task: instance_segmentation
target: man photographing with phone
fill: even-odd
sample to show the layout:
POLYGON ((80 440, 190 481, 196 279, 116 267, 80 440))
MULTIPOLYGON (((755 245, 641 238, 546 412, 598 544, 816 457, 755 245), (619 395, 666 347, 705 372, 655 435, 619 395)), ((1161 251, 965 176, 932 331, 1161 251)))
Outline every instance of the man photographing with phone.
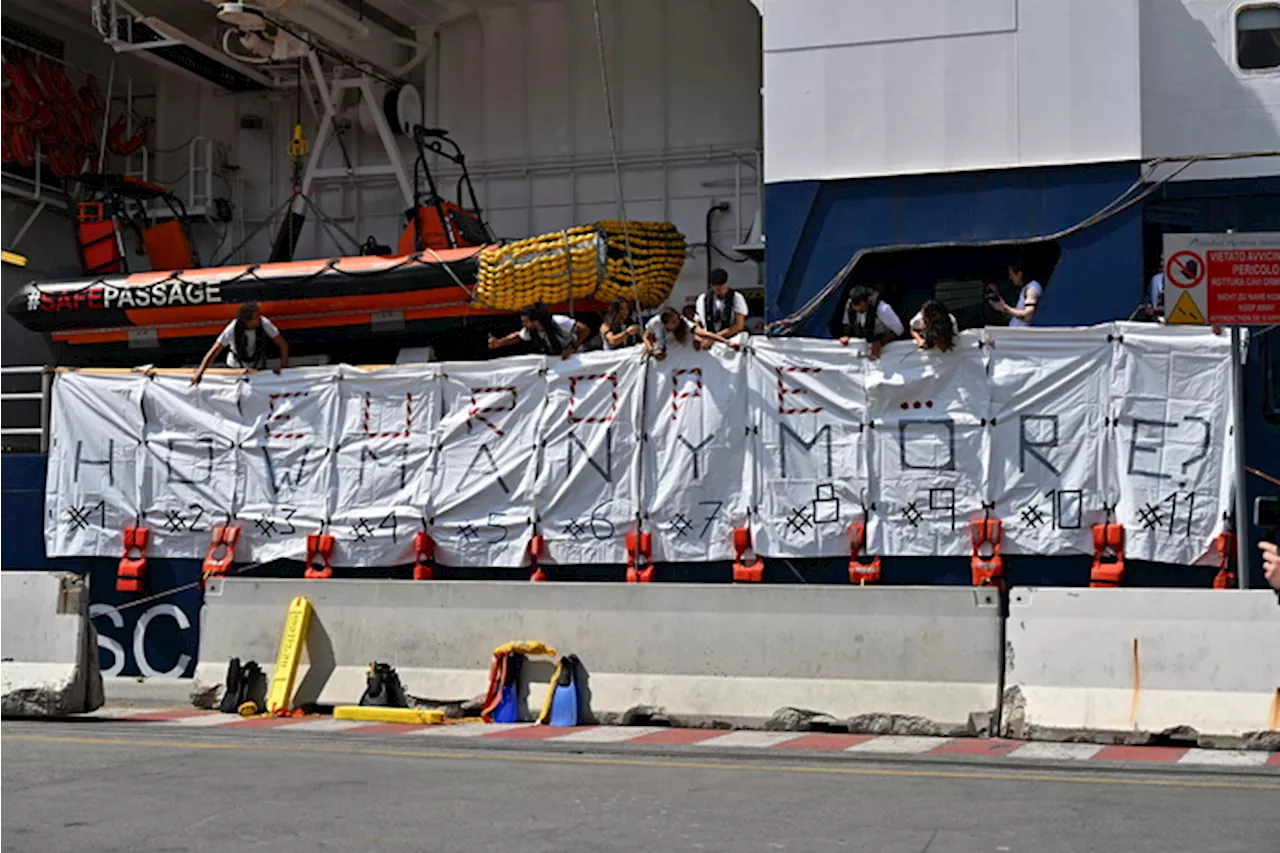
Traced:
POLYGON ((1043 293, 1043 286, 1037 281, 1027 279, 1024 263, 1020 260, 1015 260, 1008 265, 1007 271, 1010 282, 1019 288, 1019 296, 1016 306, 1009 306, 1000 295, 996 285, 988 283, 985 288, 987 301, 994 310, 1009 317, 1008 326, 1013 327, 1028 327, 1032 325, 1038 303, 1043 293))
MULTIPOLYGON (((1254 505, 1254 525, 1265 530, 1264 536, 1270 540, 1276 540, 1276 531, 1280 526, 1280 497, 1256 497, 1254 505)), ((1263 556, 1264 575, 1267 581, 1280 598, 1280 548, 1275 541, 1262 541, 1259 546, 1263 556)))

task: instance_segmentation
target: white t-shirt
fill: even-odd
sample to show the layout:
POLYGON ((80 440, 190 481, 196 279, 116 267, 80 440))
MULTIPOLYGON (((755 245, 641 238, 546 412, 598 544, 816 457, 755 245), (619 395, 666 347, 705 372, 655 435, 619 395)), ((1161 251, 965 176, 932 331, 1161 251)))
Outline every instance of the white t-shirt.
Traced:
MULTIPOLYGON (((921 309, 912 318, 910 322, 910 327, 917 332, 924 333, 924 324, 923 313, 921 309)), ((955 336, 959 335, 958 323, 954 315, 948 314, 953 328, 953 332, 955 336)))
MULTIPOLYGON (((666 351, 669 342, 674 345, 682 345, 668 331, 663 323, 661 314, 650 319, 644 328, 653 337, 653 347, 654 351, 666 351)), ((691 345, 695 336, 693 330, 695 325, 681 316, 681 321, 686 325, 687 333, 683 345, 691 345)))
POLYGON ((1158 273, 1150 279, 1149 286, 1149 305, 1157 309, 1160 305, 1160 300, 1163 293, 1165 282, 1165 278, 1163 273, 1158 273))
MULTIPOLYGON (((696 323, 703 328, 709 328, 708 321, 708 313, 706 309, 707 293, 703 293, 697 297, 696 308, 696 323)), ((733 311, 734 315, 741 314, 745 317, 748 313, 748 308, 745 299, 741 293, 733 291, 733 311)), ((713 295, 713 313, 718 314, 723 310, 724 300, 713 295)))
MULTIPOLYGON (((905 328, 901 320, 892 307, 882 300, 878 300, 876 310, 876 337, 880 336, 886 331, 891 331, 897 335, 901 335, 905 332, 905 328)), ((866 322, 866 312, 858 312, 851 318, 851 306, 846 302, 844 321, 847 326, 854 318, 860 326, 866 322)))
MULTIPOLYGON (((1039 282, 1032 280, 1024 285, 1020 292, 1019 298, 1015 307, 1020 310, 1026 308, 1029 300, 1028 296, 1034 296, 1033 301, 1038 304, 1043 292, 1043 287, 1039 282)), ((1008 325, 1011 327, 1030 327, 1033 322, 1015 317, 1010 317, 1008 325)))
MULTIPOLYGON (((565 347, 576 344, 577 340, 576 333, 576 321, 571 317, 564 315, 551 315, 558 331, 561 344, 565 347)), ((529 327, 522 327, 518 335, 520 339, 527 342, 533 340, 533 334, 529 327)))
MULTIPOLYGON (((228 349, 227 364, 233 368, 242 367, 235 355, 234 349, 235 337, 235 323, 233 319, 222 331, 217 338, 217 343, 228 349)), ((279 331, 272 321, 265 316, 260 316, 260 330, 265 334, 268 339, 273 339, 279 335, 279 331)), ((259 329, 246 329, 244 334, 247 348, 249 352, 255 351, 257 344, 257 334, 259 329)))

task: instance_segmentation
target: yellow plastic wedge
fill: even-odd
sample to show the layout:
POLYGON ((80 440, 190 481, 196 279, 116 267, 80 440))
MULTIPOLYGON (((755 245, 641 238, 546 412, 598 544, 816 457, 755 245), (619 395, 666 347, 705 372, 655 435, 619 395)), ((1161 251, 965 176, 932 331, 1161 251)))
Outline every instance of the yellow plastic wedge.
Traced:
POLYGON ((292 601, 287 614, 276 664, 273 672, 267 702, 268 711, 273 714, 291 711, 295 677, 308 632, 313 607, 306 597, 298 596, 292 601))
POLYGON ((333 717, 339 719, 384 723, 439 725, 445 722, 444 713, 440 710, 363 706, 338 706, 334 708, 333 717))

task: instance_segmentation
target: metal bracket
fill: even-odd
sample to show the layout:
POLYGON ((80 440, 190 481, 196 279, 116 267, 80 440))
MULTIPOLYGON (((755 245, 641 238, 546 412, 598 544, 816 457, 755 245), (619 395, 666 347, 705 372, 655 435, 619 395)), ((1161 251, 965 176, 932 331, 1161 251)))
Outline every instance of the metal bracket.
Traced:
MULTIPOLYGON (((413 205, 413 192, 404 161, 381 106, 374 97, 370 78, 367 74, 351 77, 335 77, 331 84, 326 81, 317 55, 312 51, 308 56, 309 66, 324 109, 317 134, 311 149, 302 181, 301 196, 307 196, 315 179, 342 175, 365 176, 376 174, 393 174, 403 196, 405 210, 413 205), (341 101, 342 93, 349 89, 356 89, 369 110, 388 159, 387 164, 364 166, 352 170, 320 167, 325 148, 336 131, 337 106, 341 101)), ((303 213, 302 198, 294 200, 294 213, 303 213)))
MULTIPOLYGON (((198 53, 229 70, 232 75, 237 75, 249 84, 243 88, 259 87, 270 89, 278 88, 277 82, 253 68, 202 42, 160 18, 143 14, 123 0, 99 0, 92 8, 91 16, 94 26, 105 42, 115 53, 132 53, 150 62, 203 83, 218 82, 195 72, 169 57, 154 52, 162 48, 180 48, 198 53)), ((224 85, 224 88, 235 89, 235 85, 224 85)))

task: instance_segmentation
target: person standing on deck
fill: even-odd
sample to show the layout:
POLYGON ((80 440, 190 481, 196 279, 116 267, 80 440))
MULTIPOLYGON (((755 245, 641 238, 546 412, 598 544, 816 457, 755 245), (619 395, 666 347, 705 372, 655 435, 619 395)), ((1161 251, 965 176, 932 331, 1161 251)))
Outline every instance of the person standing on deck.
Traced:
POLYGON ((999 294, 994 284, 987 284, 987 299, 992 308, 1009 317, 1008 323, 1009 327, 1030 327, 1033 323, 1038 303, 1043 293, 1043 286, 1036 280, 1027 281, 1024 263, 1018 259, 1009 264, 1007 272, 1010 281, 1019 288, 1019 296, 1016 306, 1009 306, 999 294))
MULTIPOLYGON (((709 275, 708 290, 698 297, 695 307, 695 321, 697 326, 706 331, 730 338, 744 330, 748 311, 746 301, 742 294, 730 288, 728 274, 723 268, 715 268, 709 275)), ((695 338, 695 348, 704 348, 710 344, 702 338, 695 338)))
POLYGON ((1165 277, 1163 272, 1157 272, 1150 278, 1148 286, 1148 302, 1150 316, 1158 322, 1164 322, 1164 297, 1165 277))

